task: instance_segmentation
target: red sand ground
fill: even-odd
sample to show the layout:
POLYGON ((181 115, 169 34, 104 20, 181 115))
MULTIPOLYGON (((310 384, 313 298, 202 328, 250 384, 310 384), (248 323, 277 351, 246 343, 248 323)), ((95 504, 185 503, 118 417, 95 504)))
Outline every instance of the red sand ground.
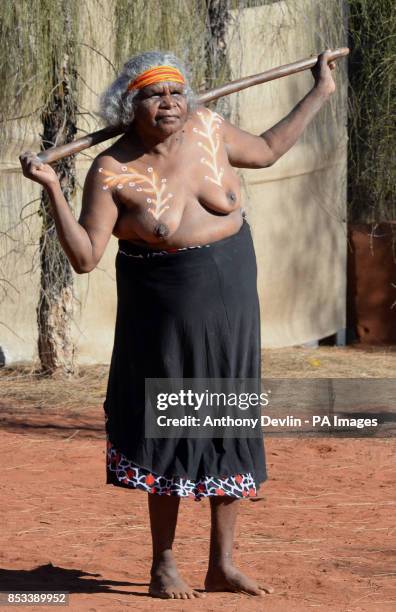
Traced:
MULTIPOLYGON (((151 610, 189 610, 204 605, 206 610, 256 610, 298 612, 316 609, 325 611, 396 610, 395 439, 267 438, 266 445, 270 479, 262 488, 260 501, 241 500, 235 559, 252 576, 274 586, 277 592, 259 599, 238 594, 207 594, 205 601, 155 600, 146 595, 150 561, 150 546, 145 493, 120 489, 104 484, 104 435, 101 409, 90 409, 79 415, 62 411, 40 414, 32 408, 19 411, 9 403, 3 411, 3 431, 0 435, 3 472, 2 484, 3 526, 0 572, 2 590, 65 590, 70 592, 70 610, 96 611, 151 610)), ((182 500, 175 551, 181 571, 194 587, 202 588, 208 552, 209 501, 182 500)), ((21 610, 42 610, 42 607, 17 607, 21 610)))

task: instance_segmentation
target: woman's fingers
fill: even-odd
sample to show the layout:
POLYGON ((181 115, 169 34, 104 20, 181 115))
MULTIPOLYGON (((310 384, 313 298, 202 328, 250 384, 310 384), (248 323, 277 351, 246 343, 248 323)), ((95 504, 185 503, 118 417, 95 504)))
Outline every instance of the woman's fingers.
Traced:
POLYGON ((36 155, 36 154, 30 151, 26 151, 19 156, 19 158, 21 162, 30 163, 34 160, 37 162, 35 163, 41 163, 41 161, 36 155))
POLYGON ((334 60, 330 61, 327 60, 327 56, 331 53, 331 49, 328 49, 324 52, 323 56, 324 62, 327 62, 329 67, 331 70, 335 69, 336 65, 336 63, 334 60))
POLYGON ((315 87, 319 89, 327 96, 334 93, 336 86, 331 72, 335 69, 336 64, 334 60, 329 60, 329 56, 332 52, 331 49, 326 49, 325 51, 319 54, 317 63, 310 69, 315 81, 315 87))
POLYGON ((44 169, 44 165, 40 160, 36 158, 37 159, 32 160, 32 162, 31 162, 34 166, 35 168, 39 170, 44 169))
POLYGON ((41 170, 43 165, 40 160, 35 159, 31 159, 33 160, 28 161, 28 168, 31 170, 41 170))
POLYGON ((328 57, 332 52, 332 50, 330 49, 326 49, 325 51, 320 54, 319 54, 318 58, 322 64, 328 64, 326 65, 334 64, 334 62, 333 60, 329 62, 328 57))
POLYGON ((19 157, 19 159, 24 159, 37 160, 37 162, 42 163, 40 159, 37 155, 36 153, 29 151, 24 151, 19 157))
POLYGON ((43 164, 39 158, 34 155, 29 158, 29 163, 33 166, 38 168, 39 167, 43 167, 43 164))
POLYGON ((43 165, 42 161, 38 158, 36 154, 29 151, 22 153, 19 157, 22 167, 29 172, 33 172, 38 170, 42 170, 44 165, 43 165))
POLYGON ((331 49, 328 49, 319 55, 320 65, 321 72, 322 71, 326 71, 327 68, 331 70, 334 70, 336 66, 336 62, 334 60, 328 61, 328 57, 331 53, 331 49))
POLYGON ((44 186, 57 182, 58 178, 55 171, 50 165, 43 163, 37 155, 37 154, 30 151, 26 151, 19 156, 20 162, 22 167, 23 175, 28 178, 37 182, 44 186))

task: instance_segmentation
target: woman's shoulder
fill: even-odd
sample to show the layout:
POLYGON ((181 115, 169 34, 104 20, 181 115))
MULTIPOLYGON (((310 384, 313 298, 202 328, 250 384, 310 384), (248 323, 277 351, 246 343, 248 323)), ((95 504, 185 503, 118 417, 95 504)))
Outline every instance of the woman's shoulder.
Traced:
POLYGON ((120 147, 116 147, 117 143, 114 143, 106 149, 100 152, 94 159, 91 165, 90 170, 98 170, 101 168, 108 170, 114 170, 118 169, 123 160, 122 153, 120 147))
POLYGON ((114 152, 112 146, 105 150, 100 152, 93 160, 85 178, 85 182, 93 187, 98 186, 103 186, 103 182, 106 178, 118 175, 121 171, 122 163, 117 158, 117 156, 114 152))
POLYGON ((198 120, 202 120, 202 118, 213 120, 217 120, 224 121, 224 117, 220 113, 205 106, 201 105, 196 105, 191 112, 191 118, 198 120))
POLYGON ((221 114, 216 111, 202 105, 200 105, 194 109, 191 115, 191 122, 193 127, 193 131, 200 133, 200 135, 209 135, 215 132, 222 133, 227 122, 221 114))

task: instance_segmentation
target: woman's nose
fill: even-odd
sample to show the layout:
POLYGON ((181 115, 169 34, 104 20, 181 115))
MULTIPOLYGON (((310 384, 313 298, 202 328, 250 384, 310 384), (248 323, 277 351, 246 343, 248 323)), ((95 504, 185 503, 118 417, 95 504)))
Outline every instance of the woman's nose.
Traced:
POLYGON ((169 89, 166 89, 161 97, 161 106, 169 107, 173 106, 174 101, 170 92, 169 89))
POLYGON ((161 106, 168 108, 171 108, 173 105, 173 100, 170 94, 167 94, 163 96, 161 102, 161 106))

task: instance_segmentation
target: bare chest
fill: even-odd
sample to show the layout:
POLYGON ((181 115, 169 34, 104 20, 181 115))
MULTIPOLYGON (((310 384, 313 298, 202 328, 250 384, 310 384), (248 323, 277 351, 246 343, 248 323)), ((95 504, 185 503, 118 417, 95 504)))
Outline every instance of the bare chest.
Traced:
POLYGON ((181 144, 174 153, 164 158, 146 155, 131 161, 120 162, 116 168, 100 168, 102 188, 112 190, 114 198, 119 206, 120 214, 118 225, 128 223, 131 230, 135 229, 141 236, 146 233, 161 235, 161 226, 173 232, 178 228, 187 208, 192 209, 202 208, 215 214, 228 214, 240 206, 240 188, 239 177, 229 163, 225 146, 220 133, 222 119, 215 113, 205 110, 199 111, 183 132, 181 144))

